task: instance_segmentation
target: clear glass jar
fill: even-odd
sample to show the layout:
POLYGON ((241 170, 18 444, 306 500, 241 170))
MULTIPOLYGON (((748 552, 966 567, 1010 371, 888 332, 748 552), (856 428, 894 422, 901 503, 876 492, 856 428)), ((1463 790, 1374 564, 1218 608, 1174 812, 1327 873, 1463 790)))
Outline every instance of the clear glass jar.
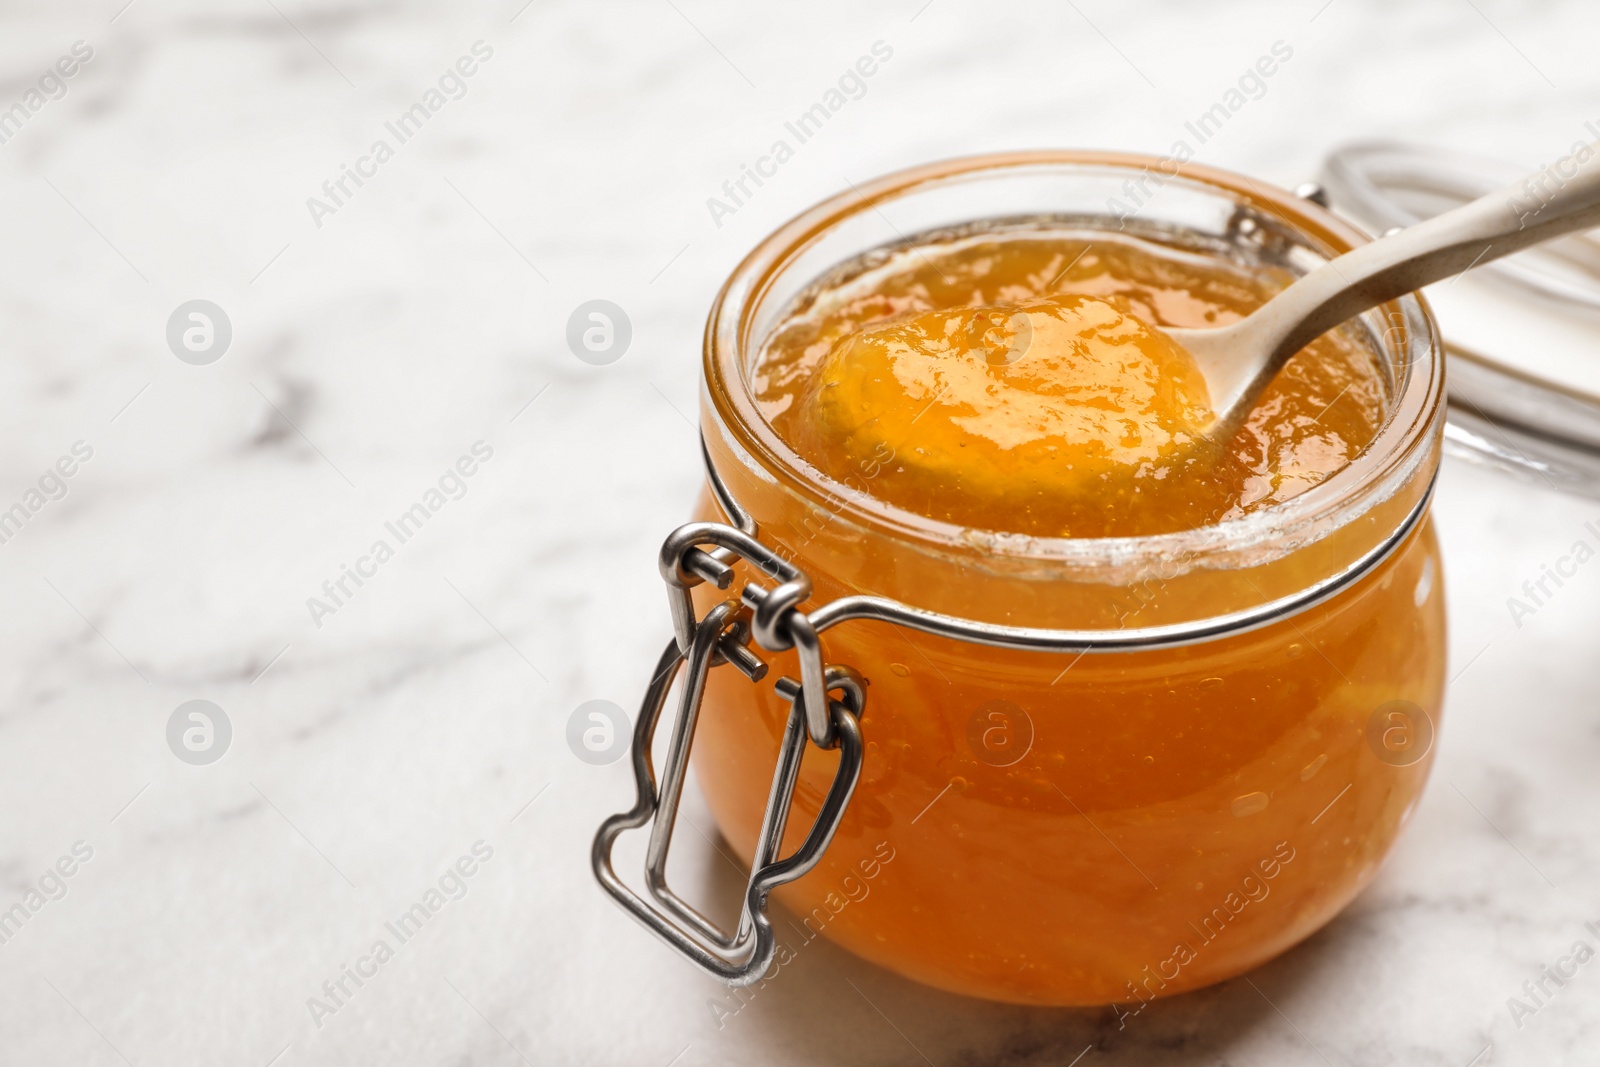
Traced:
MULTIPOLYGON (((1232 174, 1138 156, 1053 151, 962 159, 895 174, 814 207, 763 241, 731 276, 709 316, 701 419, 708 460, 732 500, 758 523, 761 541, 812 579, 812 605, 863 592, 986 624, 1108 632, 1195 626, 1350 575, 1337 596, 1262 626, 1168 649, 1071 654, 987 647, 872 620, 842 624, 823 635, 827 660, 851 665, 868 681, 862 776, 832 842, 813 871, 775 891, 795 919, 777 924, 778 962, 817 935, 912 979, 973 996, 1037 1004, 1132 1004, 1226 979, 1277 955, 1327 922, 1370 880, 1412 809, 1428 774, 1444 685, 1445 619, 1437 546, 1425 513, 1441 450, 1443 366, 1428 310, 1413 296, 1388 304, 1346 327, 1369 340, 1391 388, 1386 422, 1369 447, 1347 466, 1295 498, 1201 529, 1141 538, 1043 539, 945 525, 874 500, 869 468, 853 486, 831 480, 793 453, 758 414, 747 379, 754 353, 799 292, 837 265, 912 235, 999 219, 1068 221, 1073 227, 1117 230, 1269 270, 1303 273, 1366 239, 1317 205, 1232 174)), ((694 737, 694 771, 728 842, 751 861, 790 704, 770 687, 712 669, 694 737)), ((836 754, 808 755, 794 797, 785 851, 797 846, 832 783, 836 754)), ((698 613, 734 595, 702 583, 693 592, 698 613)), ((732 522, 709 491, 699 506, 701 520, 732 522)), ((774 670, 799 677, 793 651, 768 656, 774 670)), ((766 577, 742 562, 733 588, 766 577)))

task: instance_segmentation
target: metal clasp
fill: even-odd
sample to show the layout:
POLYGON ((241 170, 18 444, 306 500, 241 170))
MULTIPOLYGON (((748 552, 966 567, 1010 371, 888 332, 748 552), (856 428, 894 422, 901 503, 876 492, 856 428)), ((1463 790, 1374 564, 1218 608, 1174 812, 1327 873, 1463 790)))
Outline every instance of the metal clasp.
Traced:
POLYGON ((859 720, 865 706, 865 682, 853 669, 824 665, 816 629, 797 605, 811 595, 810 579, 749 535, 718 523, 691 523, 672 533, 662 550, 662 573, 668 585, 675 629, 645 695, 635 729, 631 757, 636 787, 634 807, 603 822, 592 846, 591 863, 603 888, 643 925, 708 972, 735 986, 758 982, 772 962, 776 942, 766 908, 770 890, 810 872, 830 844, 859 779, 863 756, 859 720), (665 868, 708 674, 716 665, 731 664, 756 684, 766 675, 766 664, 747 647, 752 636, 767 651, 798 650, 802 679, 779 678, 774 690, 791 704, 738 923, 732 934, 724 930, 671 890, 666 881, 665 868), (803 843, 787 858, 779 855, 808 738, 820 748, 840 750, 839 765, 817 816, 803 843), (736 560, 745 559, 782 583, 769 590, 751 582, 742 590, 739 605, 724 600, 696 620, 689 589, 705 580, 728 589, 736 560), (622 832, 652 823, 645 865, 646 900, 615 875, 612 848, 622 832), (652 742, 669 692, 682 675, 678 710, 659 785, 653 765, 652 742))

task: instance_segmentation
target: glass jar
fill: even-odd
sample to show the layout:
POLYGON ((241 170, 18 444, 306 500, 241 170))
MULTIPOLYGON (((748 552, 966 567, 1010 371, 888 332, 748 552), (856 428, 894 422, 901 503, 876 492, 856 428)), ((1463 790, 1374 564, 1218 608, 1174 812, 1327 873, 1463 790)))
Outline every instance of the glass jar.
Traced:
POLYGON ((758 414, 747 378, 755 352, 805 288, 840 264, 919 235, 1001 220, 1117 231, 1277 273, 1301 274, 1366 239, 1316 204, 1224 172, 1140 156, 1050 151, 963 159, 890 175, 813 208, 768 237, 732 274, 708 320, 701 419, 710 477, 695 526, 669 540, 662 569, 674 591, 679 638, 664 657, 634 741, 640 803, 603 829, 595 866, 614 896, 707 969, 737 983, 757 981, 819 935, 904 976, 961 994, 1049 1005, 1132 1004, 1229 978, 1283 951, 1325 924, 1374 876, 1425 785, 1444 685, 1445 619, 1437 546, 1426 515, 1443 430, 1443 369, 1429 312, 1414 296, 1385 305, 1343 327, 1368 342, 1390 391, 1386 422, 1357 459, 1297 497, 1201 529, 1137 538, 1048 539, 948 526, 874 499, 870 464, 851 485, 831 480, 790 450, 758 414), (665 847, 691 742, 696 776, 727 841, 756 870, 738 931, 724 934, 664 888, 665 847), (608 861, 610 839, 653 818, 651 902, 621 889, 608 861), (656 787, 648 747, 676 662, 690 667, 663 786, 656 787), (840 667, 825 682, 844 698, 818 718, 801 692, 812 676, 790 639, 840 667), (727 626, 694 672, 693 624, 727 626), (794 916, 775 926, 764 913, 771 892, 794 916), (753 630, 775 687, 742 644, 753 630))

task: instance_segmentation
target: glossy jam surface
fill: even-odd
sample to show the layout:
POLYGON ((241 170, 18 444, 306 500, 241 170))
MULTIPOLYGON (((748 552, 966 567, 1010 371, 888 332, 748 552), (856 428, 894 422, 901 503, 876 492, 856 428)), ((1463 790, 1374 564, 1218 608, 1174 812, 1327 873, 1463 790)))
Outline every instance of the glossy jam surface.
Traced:
POLYGON ((799 408, 809 451, 857 464, 873 455, 893 453, 896 469, 884 486, 903 493, 912 482, 960 501, 973 513, 978 500, 989 501, 990 514, 1009 525, 1018 521, 1018 504, 1060 494, 1100 495, 1179 462, 1202 443, 1209 416, 1206 383, 1192 357, 1164 334, 1101 298, 1071 295, 1053 299, 930 311, 862 329, 838 342, 818 368, 799 408))
POLYGON ((752 383, 765 415, 784 440, 817 469, 844 483, 868 464, 882 469, 868 491, 890 504, 958 525, 1039 536, 1128 536, 1193 528, 1292 497, 1339 468, 1371 440, 1383 418, 1384 388, 1369 350, 1341 334, 1327 335, 1292 360, 1235 439, 1216 443, 1203 436, 1210 417, 1205 382, 1191 358, 1158 327, 1226 325, 1263 302, 1288 279, 1256 276, 1195 255, 1128 238, 1100 235, 1004 233, 920 245, 810 298, 776 330, 757 358, 752 383))
MULTIPOLYGON (((1324 925, 1373 877, 1427 781, 1444 683, 1444 608, 1436 542, 1425 521, 1384 562, 1330 601, 1258 630, 1168 650, 1070 655, 987 648, 874 622, 843 623, 822 635, 826 660, 855 666, 868 679, 863 774, 836 837, 813 872, 777 890, 778 970, 819 936, 912 979, 973 996, 1050 1005, 1121 1003, 1123 1020, 1147 1001, 1224 980, 1275 956, 1324 925)), ((813 466, 853 489, 926 516, 976 528, 1073 537, 1149 534, 1205 526, 1299 494, 1348 462, 1378 431, 1387 397, 1373 354, 1349 338, 1330 336, 1292 360, 1236 440, 1208 453, 1186 441, 1207 400, 1191 369, 1149 326, 1231 322, 1265 300, 1287 279, 1110 237, 1011 234, 904 250, 800 299, 755 357, 750 387, 775 431, 813 466)), ((813 605, 863 591, 959 607, 970 617, 1104 628, 1206 616, 1298 589, 1342 566, 1337 534, 1240 569, 1192 566, 1182 553, 1096 582, 1044 568, 1019 577, 982 559, 922 553, 742 470, 709 432, 711 454, 768 542, 814 579, 813 605)), ((713 668, 693 750, 697 778, 729 844, 750 861, 789 707, 771 687, 713 668)), ((829 785, 838 756, 808 747, 786 833, 786 852, 801 843, 829 785)), ((1360 538, 1394 529, 1422 492, 1427 474, 1350 526, 1360 538)), ((731 590, 695 589, 699 611, 768 577, 741 563, 731 590)), ((769 655, 772 676, 800 676, 793 652, 769 655)), ((700 518, 728 521, 707 497, 700 518)))

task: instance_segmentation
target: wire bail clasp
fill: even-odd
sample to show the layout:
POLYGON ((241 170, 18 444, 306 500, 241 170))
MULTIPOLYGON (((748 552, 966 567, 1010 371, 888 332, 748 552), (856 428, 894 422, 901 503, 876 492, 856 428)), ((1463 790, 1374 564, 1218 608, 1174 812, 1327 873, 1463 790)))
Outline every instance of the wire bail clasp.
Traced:
POLYGON ((663 652, 641 706, 630 753, 637 794, 634 807, 603 822, 592 845, 591 864, 602 887, 639 922, 707 972, 734 986, 758 982, 772 963, 776 942, 766 908, 770 891, 811 871, 831 842, 858 781, 863 760, 859 719, 865 706, 865 681, 848 667, 824 665, 815 626, 796 606, 811 594, 810 579, 741 530, 715 523, 692 523, 675 530, 662 547, 661 570, 668 587, 675 633, 663 652), (729 663, 756 684, 764 678, 768 667, 747 645, 752 638, 768 652, 796 648, 802 679, 780 678, 773 688, 790 706, 737 928, 729 934, 676 894, 666 883, 665 869, 707 678, 712 668, 729 663), (839 765, 816 818, 803 843, 787 858, 779 855, 808 738, 820 748, 840 749, 839 765), (726 590, 734 577, 732 563, 744 559, 781 582, 770 590, 752 582, 743 587, 739 602, 722 601, 697 620, 689 591, 704 580, 726 590), (646 899, 616 876, 611 855, 617 836, 651 823, 645 866, 646 899), (653 767, 652 746, 661 713, 678 675, 683 675, 677 712, 659 785, 653 767))

